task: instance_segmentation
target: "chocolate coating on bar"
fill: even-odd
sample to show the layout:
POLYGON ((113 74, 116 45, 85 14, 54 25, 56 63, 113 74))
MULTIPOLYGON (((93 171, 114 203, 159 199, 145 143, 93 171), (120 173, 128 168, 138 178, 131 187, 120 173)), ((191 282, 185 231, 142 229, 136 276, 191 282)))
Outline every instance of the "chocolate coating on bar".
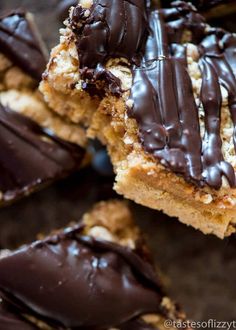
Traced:
POLYGON ((72 14, 72 22, 76 32, 77 22, 83 22, 81 27, 78 31, 79 36, 78 43, 80 66, 80 68, 95 68, 98 64, 104 64, 110 58, 125 58, 130 61, 134 61, 139 53, 147 27, 146 6, 145 0, 134 0, 130 1, 126 0, 95 0, 89 12, 91 12, 87 18, 86 12, 88 12, 79 5, 75 8, 72 14))
POLYGON ((131 98, 134 102, 133 108, 128 111, 129 115, 137 120, 139 127, 139 136, 146 152, 150 153, 164 165, 179 174, 183 175, 185 179, 201 186, 206 184, 216 189, 220 188, 222 184, 222 176, 226 177, 231 187, 236 187, 235 173, 232 165, 225 161, 221 150, 222 142, 220 134, 221 108, 222 103, 220 85, 224 86, 229 94, 229 106, 234 127, 236 127, 235 109, 236 105, 236 82, 234 73, 235 67, 233 47, 235 43, 235 36, 231 35, 220 29, 212 29, 206 32, 206 26, 202 17, 188 4, 177 1, 172 8, 150 13, 150 24, 152 31, 146 45, 146 51, 141 68, 136 66, 133 70, 133 85, 131 91, 131 98), (200 97, 205 114, 205 135, 201 140, 198 113, 198 109, 194 99, 191 81, 187 70, 186 51, 185 46, 180 44, 185 29, 192 31, 192 40, 198 47, 200 54, 200 68, 202 75, 202 89, 200 97), (219 46, 223 39, 224 48, 219 46))
POLYGON ((23 71, 27 73, 35 79, 39 81, 43 72, 45 69, 47 61, 45 51, 42 46, 42 43, 37 34, 36 29, 33 23, 32 18, 30 15, 22 11, 17 11, 9 14, 0 18, 0 52, 2 53, 12 61, 14 65, 18 65, 23 71))
POLYGON ((67 229, 62 233, 23 247, 10 255, 0 260, 0 288, 9 301, 45 320, 54 327, 61 326, 77 329, 105 329, 111 327, 117 327, 145 313, 158 312, 166 314, 160 305, 163 295, 159 282, 151 265, 129 249, 116 244, 82 235, 82 227, 78 225, 67 229), (21 272, 15 272, 18 268, 21 272))
POLYGON ((147 5, 145 0, 94 0, 88 16, 88 10, 82 8, 80 5, 76 6, 71 15, 71 26, 77 38, 77 43, 81 73, 83 79, 89 79, 95 81, 100 80, 104 80, 109 83, 111 91, 115 94, 119 94, 120 82, 116 77, 103 68, 105 64, 110 58, 123 58, 131 62, 137 62, 140 58, 140 52, 143 45, 143 41, 147 34, 147 14, 146 9, 147 5))
POLYGON ((5 330, 37 330, 38 328, 21 317, 21 315, 14 310, 11 309, 2 302, 0 302, 0 329, 5 330))
POLYGON ((62 140, 57 137, 51 132, 41 127, 31 120, 11 110, 7 107, 4 107, 0 104, 0 161, 0 169, 1 173, 0 180, 0 190, 3 195, 3 201, 8 202, 28 193, 37 188, 41 185, 46 184, 53 180, 63 177, 76 170, 79 169, 85 151, 79 146, 62 140))
MULTIPOLYGON (((231 164, 225 161, 221 150, 222 142, 220 134, 221 114, 221 107, 222 103, 220 85, 228 91, 229 96, 228 100, 231 116, 234 126, 234 143, 236 149, 236 122, 235 109, 236 105, 235 50, 236 36, 219 29, 210 29, 207 25, 204 18, 198 13, 193 5, 182 1, 174 1, 172 8, 152 11, 145 6, 142 1, 104 1, 94 1, 88 18, 85 10, 78 6, 74 10, 71 21, 72 27, 77 37, 80 66, 86 73, 86 78, 91 82, 99 77, 111 84, 111 74, 104 67, 104 63, 110 58, 116 58, 123 57, 129 60, 133 74, 133 84, 130 98, 133 102, 132 108, 128 110, 128 115, 136 119, 139 127, 139 137, 145 151, 151 155, 172 171, 184 177, 186 181, 194 183, 201 187, 205 185, 218 189, 222 186, 222 177, 226 178, 231 187, 236 187, 235 171, 231 164), (186 31, 191 31, 191 42, 197 45, 200 55, 199 67, 202 74, 202 90, 200 99, 205 115, 205 133, 202 140, 200 133, 199 110, 194 97, 191 79, 188 72, 188 66, 186 56, 186 46, 183 42, 186 31), (121 13, 121 20, 116 19, 117 13, 121 13), (141 63, 136 60, 142 58, 141 63), (147 16, 149 24, 147 28, 147 16)), ((114 94, 121 92, 119 78, 114 78, 110 90, 114 94)))

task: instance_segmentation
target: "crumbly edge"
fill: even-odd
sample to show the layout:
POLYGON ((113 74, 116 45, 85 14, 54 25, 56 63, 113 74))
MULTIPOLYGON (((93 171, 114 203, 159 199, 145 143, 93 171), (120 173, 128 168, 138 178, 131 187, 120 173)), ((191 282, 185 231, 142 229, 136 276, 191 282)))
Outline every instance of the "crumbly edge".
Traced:
POLYGON ((73 123, 80 123, 86 127, 89 125, 91 117, 96 110, 100 102, 100 98, 95 95, 92 97, 82 89, 82 82, 81 82, 78 70, 78 56, 76 47, 69 29, 64 29, 62 33, 65 35, 61 37, 61 43, 52 50, 49 63, 48 63, 47 68, 43 76, 43 79, 40 85, 40 90, 44 96, 46 102, 52 111, 67 119, 73 123))
MULTIPOLYGON (((91 210, 82 217, 82 222, 85 226, 83 233, 87 235, 102 239, 122 245, 134 250, 141 239, 143 243, 143 238, 139 228, 135 225, 130 211, 126 202, 115 200, 97 203, 91 210)), ((164 296, 161 303, 168 311, 169 318, 177 321, 180 320, 185 320, 185 314, 177 310, 175 305, 168 296, 164 296)), ((165 319, 162 315, 156 314, 149 314, 142 317, 146 322, 151 324, 158 329, 165 329, 164 324, 165 319)), ((41 329, 47 330, 51 328, 36 319, 25 315, 41 329)), ((7 250, 2 250, 0 253, 0 258, 7 257, 11 252, 7 250)), ((112 330, 120 330, 114 328, 112 330)), ((145 250, 146 246, 144 246, 145 250)))

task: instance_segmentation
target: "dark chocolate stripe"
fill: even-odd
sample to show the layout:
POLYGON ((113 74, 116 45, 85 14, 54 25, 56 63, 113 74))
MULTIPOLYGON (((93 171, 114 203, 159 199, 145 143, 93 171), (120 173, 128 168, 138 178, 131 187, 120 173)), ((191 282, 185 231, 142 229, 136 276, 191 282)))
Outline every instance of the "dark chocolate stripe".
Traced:
POLYGON ((142 69, 142 75, 146 79, 140 78, 137 83, 137 77, 141 77, 139 68, 134 68, 134 81, 131 90, 131 98, 134 104, 132 109, 128 114, 137 119, 140 129, 141 140, 146 151, 151 153, 156 157, 161 160, 163 164, 171 168, 175 172, 184 174, 187 179, 192 179, 198 181, 202 179, 201 174, 202 170, 201 161, 201 145, 197 109, 194 99, 191 82, 187 71, 185 55, 185 47, 175 44, 172 50, 174 56, 171 56, 168 44, 168 40, 162 16, 159 12, 153 12, 150 17, 152 32, 147 42, 147 50, 145 60, 147 57, 146 68, 142 69), (158 50, 157 55, 158 60, 152 61, 150 67, 148 66, 152 57, 155 58, 155 50, 158 50), (147 93, 144 95, 140 95, 139 90, 147 93), (155 98, 151 97, 155 94, 155 98), (189 111, 185 111, 186 107, 189 111))
POLYGON ((214 177, 213 182, 220 187, 221 183, 220 177, 223 175, 227 178, 231 186, 235 186, 235 176, 234 171, 231 165, 224 161, 221 151, 220 127, 216 127, 220 125, 220 116, 221 98, 220 85, 226 88, 229 94, 228 100, 229 108, 234 127, 234 141, 235 149, 236 151, 235 137, 236 117, 235 113, 236 109, 236 80, 232 69, 219 46, 221 39, 217 35, 218 31, 216 30, 204 39, 201 44, 203 55, 202 62, 203 60, 208 67, 208 77, 207 74, 203 74, 203 88, 206 87, 203 95, 203 90, 202 88, 201 98, 202 102, 207 101, 204 97, 206 90, 212 99, 214 94, 215 108, 213 109, 212 101, 207 103, 205 106, 206 116, 206 127, 210 133, 207 141, 208 145, 208 160, 216 164, 211 170, 210 168, 211 174, 208 179, 212 180, 212 176, 214 177), (218 115, 212 117, 214 110, 218 115), (214 135, 217 130, 218 137, 214 135), (211 81, 211 85, 209 85, 209 78, 211 81), (210 146, 211 142, 213 146, 210 146))
POLYGON ((201 146, 200 131, 198 115, 198 111, 193 94, 192 85, 187 69, 186 56, 186 50, 184 46, 178 45, 174 45, 173 49, 173 62, 175 74, 175 93, 177 98, 177 102, 179 111, 179 118, 182 128, 180 144, 181 149, 185 154, 186 167, 187 175, 195 180, 199 181, 202 179, 201 175, 202 171, 201 156, 201 146))
POLYGON ((234 178, 234 173, 232 173, 232 168, 229 163, 225 162, 221 151, 222 143, 220 135, 220 127, 221 105, 222 107, 220 86, 218 82, 218 78, 215 71, 211 64, 204 58, 202 58, 200 64, 201 69, 203 78, 202 84, 201 95, 201 99, 205 113, 205 132, 203 140, 203 160, 205 171, 206 180, 209 185, 218 188, 222 185, 222 180, 221 178, 223 174, 233 186, 234 182, 230 182, 231 178, 234 178))
POLYGON ((100 63, 104 64, 110 58, 115 57, 117 58, 122 57, 132 61, 139 53, 147 27, 146 16, 146 0, 134 0, 130 1, 126 0, 95 0, 90 10, 90 15, 86 17, 86 10, 82 9, 80 5, 75 8, 72 16, 74 21, 85 20, 82 26, 79 30, 75 24, 74 31, 79 34, 78 44, 80 64, 80 68, 96 68, 97 64, 100 63))
POLYGON ((17 11, 9 14, 0 18, 0 52, 6 55, 15 65, 19 66, 22 70, 30 75, 35 79, 39 81, 44 70, 45 70, 47 57, 41 41, 37 35, 36 28, 26 12, 21 11, 17 11))
POLYGON ((146 0, 94 0, 92 6, 89 11, 89 16, 87 16, 88 10, 83 9, 80 5, 76 6, 72 13, 71 26, 77 38, 77 43, 80 69, 83 79, 88 79, 94 83, 100 80, 106 81, 112 93, 118 95, 120 94, 120 81, 112 74, 106 70, 104 66, 107 60, 111 58, 121 58, 126 59, 131 62, 138 62, 140 59, 140 52, 143 45, 143 39, 146 39, 148 25, 146 9, 147 5, 146 0))

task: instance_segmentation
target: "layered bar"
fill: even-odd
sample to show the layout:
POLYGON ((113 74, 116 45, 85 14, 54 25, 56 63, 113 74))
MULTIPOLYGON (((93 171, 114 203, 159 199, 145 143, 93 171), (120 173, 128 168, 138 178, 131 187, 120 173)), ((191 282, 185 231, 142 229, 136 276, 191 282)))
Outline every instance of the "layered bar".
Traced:
POLYGON ((236 164, 235 149, 236 61, 235 52, 236 40, 235 35, 220 28, 212 28, 190 3, 178 1, 170 8, 157 10, 150 9, 146 1, 97 1, 81 1, 76 7, 72 7, 65 29, 61 31, 60 44, 52 50, 51 57, 41 85, 41 90, 50 107, 57 113, 85 126, 89 137, 98 138, 107 146, 116 172, 115 190, 126 197, 146 206, 163 211, 167 214, 206 233, 213 233, 221 238, 234 232, 236 227, 236 181, 235 174, 236 164), (119 20, 115 18, 119 12, 119 20))
POLYGON ((0 17, 0 125, 1 129, 0 138, 1 151, 0 158, 1 175, 0 180, 0 204, 9 203, 57 179, 62 178, 78 170, 85 155, 86 138, 83 128, 68 123, 50 111, 38 90, 38 83, 46 66, 47 52, 34 23, 32 15, 23 11, 14 11, 0 17))
MULTIPOLYGON (((24 246, 15 251, 5 251, 0 258, 0 294, 2 298, 2 303, 18 313, 18 319, 28 321, 34 324, 37 329, 47 329, 136 330, 164 329, 165 320, 179 322, 180 328, 189 329, 184 315, 164 292, 160 278, 152 264, 149 251, 139 230, 134 223, 130 212, 125 203, 118 201, 100 202, 88 213, 84 215, 80 223, 72 225, 45 238, 24 246)), ((10 323, 13 318, 9 318, 10 323)))

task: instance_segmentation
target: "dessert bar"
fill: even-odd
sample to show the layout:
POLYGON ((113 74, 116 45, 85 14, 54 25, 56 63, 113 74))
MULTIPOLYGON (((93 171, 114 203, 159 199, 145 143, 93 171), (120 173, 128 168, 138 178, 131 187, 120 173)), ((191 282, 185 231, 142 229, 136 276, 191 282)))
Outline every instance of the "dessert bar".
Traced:
POLYGON ((11 202, 44 186, 57 179, 62 178, 78 170, 85 156, 86 139, 84 131, 81 127, 69 124, 51 112, 44 101, 38 89, 38 84, 46 64, 47 52, 34 23, 32 14, 22 11, 14 11, 0 17, 0 124, 1 128, 0 141, 1 148, 0 161, 1 174, 0 185, 0 205, 11 202))
POLYGON ((97 203, 89 213, 85 214, 81 222, 70 226, 52 234, 31 244, 22 246, 17 251, 5 251, 0 260, 0 293, 3 303, 19 311, 19 317, 24 317, 32 322, 39 328, 47 326, 54 329, 93 329, 100 330, 162 329, 166 320, 186 322, 184 314, 176 306, 164 292, 160 278, 153 265, 149 251, 139 230, 134 224, 129 210, 123 202, 115 201, 97 203))
POLYGON ((146 206, 163 211, 167 214, 206 233, 212 233, 222 238, 236 231, 236 185, 235 170, 236 166, 235 147, 236 58, 234 50, 236 43, 235 35, 220 28, 211 27, 193 5, 182 1, 174 1, 171 8, 151 9, 146 1, 97 1, 81 1, 76 7, 72 7, 58 46, 53 49, 41 86, 41 90, 50 107, 56 112, 88 128, 87 133, 89 137, 98 138, 107 146, 116 174, 115 190, 126 197, 146 206), (121 19, 115 19, 118 11, 121 19))

